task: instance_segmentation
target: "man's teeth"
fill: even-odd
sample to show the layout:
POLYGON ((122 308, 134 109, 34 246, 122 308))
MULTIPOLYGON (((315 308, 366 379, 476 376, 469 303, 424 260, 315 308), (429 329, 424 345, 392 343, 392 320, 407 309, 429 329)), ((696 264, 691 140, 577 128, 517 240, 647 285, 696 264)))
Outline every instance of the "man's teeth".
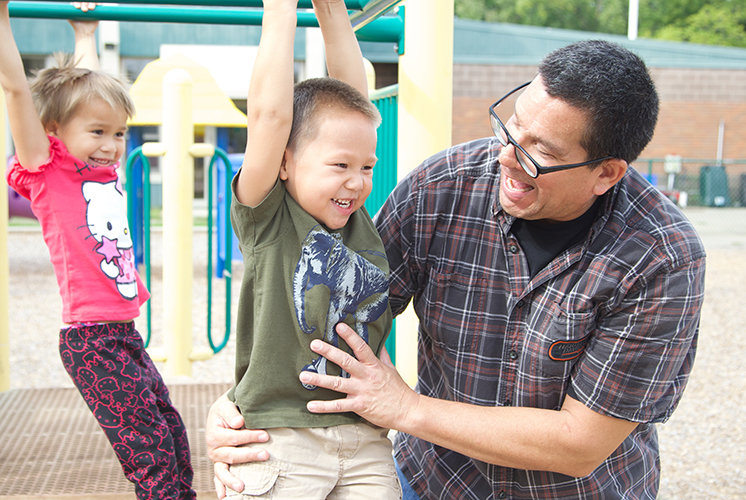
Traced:
POLYGON ((533 189, 533 187, 525 183, 519 182, 509 177, 507 179, 507 183, 510 189, 517 191, 529 191, 533 189))

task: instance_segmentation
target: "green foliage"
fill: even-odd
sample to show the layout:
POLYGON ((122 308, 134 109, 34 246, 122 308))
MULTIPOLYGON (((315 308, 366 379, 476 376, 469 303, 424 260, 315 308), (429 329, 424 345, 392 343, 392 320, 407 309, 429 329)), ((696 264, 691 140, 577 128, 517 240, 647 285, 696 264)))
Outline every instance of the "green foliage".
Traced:
POLYGON ((746 31, 744 31, 744 21, 737 17, 730 6, 722 6, 705 5, 702 9, 678 23, 669 25, 658 31, 656 38, 714 45, 742 47, 746 47, 746 31))
MULTIPOLYGON (((629 0, 455 0, 455 13, 458 17, 493 22, 502 22, 616 34, 627 34, 629 0)), ((639 36, 644 37, 718 45, 746 47, 746 0, 640 0, 638 30, 639 36)))

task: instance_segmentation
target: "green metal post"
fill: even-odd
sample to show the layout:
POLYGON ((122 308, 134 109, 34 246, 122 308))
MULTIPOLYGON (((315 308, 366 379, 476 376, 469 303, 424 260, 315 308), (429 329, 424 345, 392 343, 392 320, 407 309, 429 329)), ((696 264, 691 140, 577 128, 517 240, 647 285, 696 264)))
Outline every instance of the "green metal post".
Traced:
MULTIPOLYGON (((9 2, 10 17, 60 19, 97 20, 181 23, 239 25, 261 25, 263 11, 259 9, 213 8, 195 8, 142 5, 100 5, 94 10, 85 13, 70 5, 51 2, 9 2)), ((401 43, 403 35, 403 21, 398 17, 386 17, 377 18, 357 31, 357 38, 362 41, 401 43)), ((318 21, 312 12, 297 12, 298 27, 318 27, 318 21)))
MULTIPOLYGON (((127 160, 125 168, 125 173, 127 181, 127 187, 131 186, 129 181, 132 177, 133 168, 135 163, 139 158, 142 161, 143 175, 143 263, 145 267, 146 279, 146 286, 149 291, 151 290, 151 251, 150 230, 151 226, 150 219, 151 192, 150 185, 150 163, 148 159, 142 152, 141 146, 132 151, 127 160)), ((132 228, 136 215, 136 198, 135 193, 128 190, 127 203, 127 210, 129 225, 132 228)), ((152 314, 151 299, 146 302, 147 332, 144 344, 147 349, 151 339, 152 329, 152 314)))
POLYGON ((230 222, 230 198, 232 177, 229 175, 231 164, 225 151, 216 147, 215 152, 208 169, 208 229, 207 282, 208 286, 207 313, 207 335, 209 344, 215 354, 226 346, 229 339, 231 328, 231 304, 232 262, 232 232, 230 222), (223 275, 225 280, 226 289, 225 312, 225 331, 222 343, 217 348, 213 342, 211 334, 212 316, 211 312, 212 298, 212 242, 213 220, 213 177, 215 164, 219 158, 226 164, 225 208, 226 212, 225 216, 226 226, 224 231, 226 255, 225 255, 223 275))

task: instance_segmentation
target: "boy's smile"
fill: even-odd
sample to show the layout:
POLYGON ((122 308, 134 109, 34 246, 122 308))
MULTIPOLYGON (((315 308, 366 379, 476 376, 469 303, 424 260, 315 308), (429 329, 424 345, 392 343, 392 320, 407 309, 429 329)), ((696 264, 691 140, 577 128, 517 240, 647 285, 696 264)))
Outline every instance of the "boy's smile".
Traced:
POLYGON ((112 109, 110 105, 101 99, 94 99, 93 101, 83 104, 70 121, 62 125, 52 123, 46 132, 60 139, 65 145, 69 153, 77 159, 90 165, 106 167, 114 165, 121 157, 124 151, 127 114, 123 109, 112 109))
POLYGON ((318 121, 316 136, 301 141, 294 153, 286 149, 284 163, 279 176, 285 183, 287 190, 300 205, 318 221, 331 230, 343 228, 351 215, 364 204, 372 189, 373 167, 378 159, 375 154, 377 138, 375 125, 364 115, 354 111, 336 109, 322 112, 320 116, 313 118, 318 121))

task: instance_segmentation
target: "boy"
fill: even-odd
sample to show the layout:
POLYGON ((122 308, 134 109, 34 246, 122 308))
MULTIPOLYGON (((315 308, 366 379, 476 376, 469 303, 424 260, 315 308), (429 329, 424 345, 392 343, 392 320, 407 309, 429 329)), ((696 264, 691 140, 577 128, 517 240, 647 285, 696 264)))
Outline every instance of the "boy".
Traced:
POLYGON ((250 495, 254 498, 401 498, 386 430, 369 425, 353 414, 318 416, 305 410, 309 400, 337 398, 338 393, 301 384, 298 377, 301 370, 341 375, 339 368, 329 365, 310 350, 309 343, 317 337, 338 346, 335 326, 344 320, 379 352, 392 323, 388 300, 388 267, 381 241, 363 205, 371 190, 379 114, 368 98, 363 60, 342 1, 314 0, 314 8, 324 37, 330 78, 308 80, 293 87, 293 53, 297 0, 265 0, 262 35, 248 95, 248 138, 244 162, 233 183, 232 221, 244 257, 245 269, 239 302, 237 337, 236 384, 227 395, 242 410, 248 427, 266 429, 271 439, 261 446, 271 454, 268 462, 237 465, 232 470, 246 485, 242 492, 229 491, 229 496, 250 495))

